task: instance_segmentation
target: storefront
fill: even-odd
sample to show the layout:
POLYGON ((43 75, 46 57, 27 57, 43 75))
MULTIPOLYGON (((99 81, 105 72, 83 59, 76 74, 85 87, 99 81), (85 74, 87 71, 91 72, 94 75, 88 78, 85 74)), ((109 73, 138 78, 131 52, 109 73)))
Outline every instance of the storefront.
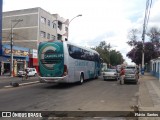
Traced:
POLYGON ((38 69, 38 53, 36 49, 30 49, 29 62, 29 67, 34 68, 36 68, 37 72, 39 72, 38 69))
MULTIPOLYGON (((16 46, 13 46, 13 75, 16 76, 18 71, 20 70, 24 70, 28 65, 29 61, 29 48, 25 48, 16 46)), ((0 75, 10 75, 10 64, 11 56, 10 58, 11 52, 10 45, 5 44, 3 45, 2 46, 2 56, 0 56, 1 59, 0 60, 1 66, 0 75)))

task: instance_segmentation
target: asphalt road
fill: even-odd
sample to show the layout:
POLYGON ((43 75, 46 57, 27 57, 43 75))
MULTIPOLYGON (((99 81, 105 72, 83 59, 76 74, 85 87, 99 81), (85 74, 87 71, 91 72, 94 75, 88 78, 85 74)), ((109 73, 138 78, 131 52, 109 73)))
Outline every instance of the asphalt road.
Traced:
POLYGON ((53 84, 49 84, 39 83, 31 85, 5 89, 1 89, 0 92, 0 111, 133 111, 130 106, 137 105, 138 103, 138 97, 137 92, 138 94, 139 85, 131 84, 120 85, 115 81, 103 81, 103 79, 97 79, 95 80, 89 80, 82 85, 72 84, 59 84, 61 85, 53 84))

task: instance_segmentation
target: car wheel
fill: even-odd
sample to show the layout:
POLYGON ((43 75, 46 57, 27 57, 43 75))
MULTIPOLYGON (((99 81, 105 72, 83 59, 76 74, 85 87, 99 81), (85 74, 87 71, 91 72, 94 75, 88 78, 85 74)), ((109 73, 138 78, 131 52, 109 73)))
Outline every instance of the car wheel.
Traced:
POLYGON ((80 76, 80 78, 78 84, 81 85, 82 85, 84 81, 84 77, 83 72, 80 76))
POLYGON ((36 74, 35 72, 34 77, 38 75, 36 74))

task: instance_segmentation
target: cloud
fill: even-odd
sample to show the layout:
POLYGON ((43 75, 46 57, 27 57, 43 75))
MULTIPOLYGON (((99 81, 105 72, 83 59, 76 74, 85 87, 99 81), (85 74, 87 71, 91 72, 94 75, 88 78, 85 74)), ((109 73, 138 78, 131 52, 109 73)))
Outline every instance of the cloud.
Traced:
MULTIPOLYGON (((126 43, 128 40, 127 36, 130 29, 135 28, 142 30, 143 26, 144 16, 146 1, 147 0, 131 0, 133 1, 125 0, 4 0, 4 5, 3 10, 6 11, 22 9, 25 9, 35 7, 40 7, 45 10, 51 13, 57 13, 61 16, 65 18, 71 19, 77 15, 82 13, 82 17, 75 18, 71 23, 69 26, 69 41, 73 42, 80 45, 90 47, 97 46, 100 42, 105 40, 107 43, 111 43, 111 45, 116 46, 118 46, 113 49, 119 50, 123 55, 126 60, 126 61, 130 62, 126 56, 126 54, 132 49, 126 43)), ((150 16, 150 20, 148 24, 148 26, 157 25, 159 25, 159 21, 160 19, 159 14, 160 10, 159 8, 160 4, 160 0, 155 0, 154 2, 153 0, 150 16)))

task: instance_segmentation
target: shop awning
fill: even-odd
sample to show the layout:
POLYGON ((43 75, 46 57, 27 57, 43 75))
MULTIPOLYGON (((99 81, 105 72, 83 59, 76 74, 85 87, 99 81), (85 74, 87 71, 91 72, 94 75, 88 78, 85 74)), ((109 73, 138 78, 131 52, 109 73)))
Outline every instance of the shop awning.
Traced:
POLYGON ((1 56, 0 57, 0 62, 3 61, 7 61, 8 58, 1 56))

